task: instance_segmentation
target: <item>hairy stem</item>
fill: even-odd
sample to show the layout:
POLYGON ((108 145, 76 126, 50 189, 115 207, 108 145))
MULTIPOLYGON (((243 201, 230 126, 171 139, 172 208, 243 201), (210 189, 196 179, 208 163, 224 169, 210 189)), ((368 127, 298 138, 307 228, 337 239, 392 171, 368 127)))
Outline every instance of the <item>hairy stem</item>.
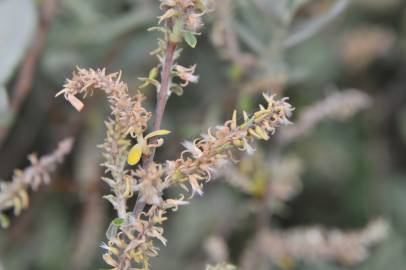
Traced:
MULTIPOLYGON (((153 126, 153 131, 159 130, 160 128, 166 106, 169 96, 169 89, 171 81, 171 70, 173 65, 174 59, 174 55, 176 48, 176 43, 172 42, 168 39, 165 56, 166 55, 161 74, 161 83, 158 94, 157 98, 157 102, 155 112, 155 118, 153 126)), ((134 214, 137 215, 141 214, 146 205, 144 201, 137 200, 134 206, 133 211, 134 214)), ((149 163, 153 161, 155 153, 155 148, 150 155, 151 156, 144 157, 143 166, 146 167, 149 163)), ((153 138, 150 143, 155 143, 157 138, 153 138)))
MULTIPOLYGON (((165 109, 169 95, 169 89, 171 81, 171 71, 174 59, 174 53, 176 49, 176 43, 169 41, 168 40, 166 50, 166 56, 165 61, 162 68, 161 79, 161 84, 159 90, 157 99, 157 103, 155 113, 155 118, 153 126, 153 131, 159 130, 160 128, 165 109)), ((153 151, 149 157, 145 161, 145 165, 154 160, 155 151, 153 151)), ((150 142, 155 143, 156 141, 156 137, 150 142)))

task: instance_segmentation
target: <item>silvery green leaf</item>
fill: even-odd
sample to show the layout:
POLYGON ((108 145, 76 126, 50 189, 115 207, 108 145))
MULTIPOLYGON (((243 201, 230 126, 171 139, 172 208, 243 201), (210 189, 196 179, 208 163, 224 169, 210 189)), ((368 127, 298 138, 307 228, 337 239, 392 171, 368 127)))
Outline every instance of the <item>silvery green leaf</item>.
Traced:
POLYGON ((7 216, 1 213, 0 214, 0 226, 3 228, 8 228, 10 224, 10 222, 7 216))
POLYGON ((197 44, 197 40, 196 36, 192 33, 188 31, 183 34, 185 42, 190 46, 190 47, 195 48, 197 44))
POLYGON ((18 64, 23 57, 26 50, 30 44, 36 27, 37 13, 35 5, 33 0, 2 0, 0 3, 0 79, 0 85, 4 84, 13 73, 18 64))
POLYGON ((10 113, 9 100, 6 89, 5 87, 0 85, 0 125, 4 125, 8 123, 10 119, 10 113))
POLYGON ((116 238, 118 232, 118 228, 119 228, 116 224, 115 225, 113 221, 109 226, 106 232, 106 235, 107 239, 111 240, 115 238, 116 238))
POLYGON ((349 6, 350 2, 349 0, 337 0, 327 12, 306 22, 302 22, 298 28, 287 38, 284 45, 287 49, 295 46, 300 43, 312 37, 320 31, 327 25, 345 11, 348 6, 349 6))

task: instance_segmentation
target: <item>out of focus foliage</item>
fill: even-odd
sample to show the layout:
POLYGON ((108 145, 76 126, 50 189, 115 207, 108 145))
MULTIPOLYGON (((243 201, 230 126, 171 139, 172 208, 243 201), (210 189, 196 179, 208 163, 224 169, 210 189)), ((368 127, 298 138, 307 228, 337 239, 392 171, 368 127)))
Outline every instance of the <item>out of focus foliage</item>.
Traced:
MULTIPOLYGON (((181 139, 195 137, 208 127, 229 119, 234 109, 253 110, 263 90, 290 97, 290 101, 296 108, 293 118, 294 125, 284 130, 269 144, 256 145, 256 154, 225 170, 218 180, 207 187, 204 197, 199 197, 173 215, 166 224, 169 247, 162 247, 160 256, 152 261, 152 269, 204 269, 208 263, 215 265, 226 261, 242 269, 367 269, 404 269, 406 246, 406 170, 406 2, 399 0, 226 0, 217 2, 216 10, 210 14, 196 50, 185 49, 181 62, 188 64, 198 63, 199 84, 188 87, 182 97, 175 96, 170 99, 162 127, 173 131, 169 137, 173 143, 167 144, 159 154, 158 160, 172 159, 181 149, 181 139), (296 257, 292 254, 277 257, 266 254, 271 246, 254 246, 260 236, 275 236, 313 226, 359 232, 379 216, 391 224, 389 236, 382 242, 368 249, 369 256, 351 246, 345 251, 362 256, 362 260, 336 255, 333 260, 325 260, 318 256, 296 257), (259 264, 254 268, 248 264, 253 250, 259 264)), ((67 134, 77 137, 74 149, 50 187, 32 195, 30 209, 12 221, 11 229, 0 232, 0 260, 5 269, 96 269, 102 267, 100 244, 112 210, 101 197, 108 191, 101 181, 100 155, 96 145, 101 143, 103 135, 103 120, 107 114, 106 102, 96 94, 82 114, 76 114, 64 102, 52 98, 76 65, 83 67, 105 67, 110 71, 122 70, 131 90, 139 86, 138 77, 147 77, 154 60, 148 54, 156 45, 156 35, 145 30, 154 25, 158 14, 157 1, 145 0, 62 0, 58 1, 2 0, 0 4, 0 132, 5 134, 0 146, 0 179, 10 179, 14 168, 22 168, 29 164, 25 157, 32 152, 45 153, 67 134), (15 112, 9 108, 19 77, 17 73, 38 36, 35 24, 43 25, 44 4, 55 4, 56 13, 49 25, 28 92, 23 104, 15 112)), ((155 94, 150 88, 145 91, 153 107, 155 94)), ((327 238, 331 232, 321 229, 315 232, 327 238)), ((378 234, 384 230, 378 220, 378 234)))

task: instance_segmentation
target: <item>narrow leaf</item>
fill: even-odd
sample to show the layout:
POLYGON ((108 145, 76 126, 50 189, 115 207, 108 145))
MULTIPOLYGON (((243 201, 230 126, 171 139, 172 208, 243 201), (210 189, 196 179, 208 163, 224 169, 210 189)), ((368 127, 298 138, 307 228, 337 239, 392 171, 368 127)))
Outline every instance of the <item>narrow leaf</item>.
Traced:
POLYGON ((190 47, 195 48, 197 44, 197 40, 196 36, 192 33, 188 31, 189 32, 185 32, 183 36, 185 41, 190 47))
POLYGON ((21 60, 24 56, 26 51, 32 42, 36 26, 37 16, 36 1, 28 0, 2 0, 0 3, 0 56, 0 86, 6 83, 12 75, 21 60))
POLYGON ((113 220, 113 223, 118 226, 120 226, 124 223, 124 219, 120 218, 117 218, 113 220))
POLYGON ((11 111, 10 107, 9 100, 5 87, 0 85, 0 125, 7 125, 10 123, 11 117, 11 111))
POLYGON ((149 140, 148 139, 153 137, 167 135, 171 133, 171 131, 167 130, 159 130, 152 132, 147 135, 146 134, 145 140, 149 140))
POLYGON ((0 214, 0 226, 5 229, 6 228, 8 228, 10 224, 10 222, 7 216, 3 214, 0 214))

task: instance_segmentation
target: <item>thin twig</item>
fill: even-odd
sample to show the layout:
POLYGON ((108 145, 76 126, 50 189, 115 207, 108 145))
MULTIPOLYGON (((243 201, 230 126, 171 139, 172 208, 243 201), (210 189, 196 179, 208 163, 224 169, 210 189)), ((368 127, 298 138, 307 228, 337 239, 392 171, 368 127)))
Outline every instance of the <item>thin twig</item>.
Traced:
MULTIPOLYGON (((57 0, 46 0, 41 7, 39 24, 38 24, 32 45, 28 50, 25 58, 18 73, 14 89, 13 95, 10 102, 10 106, 12 115, 16 115, 20 109, 21 105, 30 91, 36 66, 44 46, 46 36, 49 30, 51 21, 56 12, 57 0)), ((0 143, 9 132, 9 126, 0 127, 0 143)))
MULTIPOLYGON (((158 94, 157 99, 157 103, 155 111, 155 118, 153 126, 153 131, 159 130, 163 117, 166 106, 169 96, 169 89, 171 81, 171 71, 173 64, 174 58, 174 54, 176 50, 176 43, 169 41, 168 40, 166 50, 166 56, 165 61, 162 68, 161 77, 161 83, 158 94)), ((145 201, 137 200, 134 206, 133 211, 134 214, 137 215, 141 214, 146 205, 145 201)), ((155 153, 154 149, 150 155, 151 156, 144 157, 143 162, 143 166, 146 167, 149 163, 153 161, 155 153)), ((157 138, 153 138, 150 143, 155 143, 157 138)))
POLYGON ((300 29, 299 29, 288 37, 287 38, 284 43, 285 49, 289 49, 302 42, 310 38, 320 31, 321 29, 336 18, 343 12, 344 12, 351 2, 347 0, 339 0, 334 3, 330 10, 325 14, 315 18, 306 23, 303 23, 300 29))
MULTIPOLYGON (((153 126, 153 131, 159 130, 160 128, 166 106, 168 100, 169 94, 169 89, 171 81, 171 70, 173 65, 174 57, 174 53, 176 49, 176 43, 169 41, 167 41, 166 56, 164 64, 162 68, 161 79, 161 84, 159 90, 157 99, 157 103, 155 113, 155 118, 153 126)), ((146 160, 146 164, 154 160, 155 151, 153 151, 150 156, 146 160)), ((152 143, 156 143, 156 137, 150 142, 152 143)))
POLYGON ((46 35, 49 29, 51 20, 54 16, 56 9, 56 0, 48 0, 43 3, 41 10, 41 15, 40 19, 35 35, 35 39, 31 48, 28 50, 27 55, 18 74, 13 95, 11 102, 11 108, 14 114, 18 111, 23 101, 29 92, 31 88, 33 77, 35 70, 36 64, 38 60, 43 48, 46 35))

